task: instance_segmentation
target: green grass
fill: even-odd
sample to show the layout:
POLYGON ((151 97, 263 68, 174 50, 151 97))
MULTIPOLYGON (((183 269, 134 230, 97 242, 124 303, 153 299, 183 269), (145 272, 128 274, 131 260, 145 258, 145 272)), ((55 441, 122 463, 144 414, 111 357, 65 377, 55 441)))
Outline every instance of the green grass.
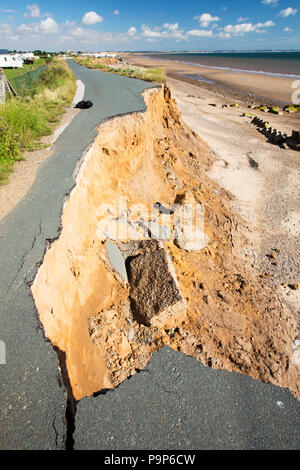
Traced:
POLYGON ((39 59, 34 62, 34 64, 23 64, 23 68, 19 69, 4 69, 4 72, 8 80, 12 79, 13 78, 21 76, 30 71, 35 70, 41 66, 46 64, 46 60, 44 59, 39 59))
POLYGON ((41 73, 37 82, 31 91, 31 95, 26 97, 15 97, 7 100, 6 105, 0 105, 0 184, 7 182, 8 176, 13 170, 14 163, 22 159, 25 151, 30 151, 40 147, 40 141, 41 137, 51 134, 56 123, 58 122, 66 107, 71 104, 76 88, 76 81, 74 76, 63 61, 57 61, 41 73))
POLYGON ((98 69, 105 72, 113 73, 127 77, 139 79, 151 82, 155 82, 160 83, 165 81, 165 74, 163 69, 159 68, 146 68, 134 66, 126 67, 121 67, 110 65, 105 65, 99 63, 93 59, 87 58, 76 57, 74 60, 80 65, 90 68, 94 69, 98 69))
POLYGON ((14 133, 11 127, 0 116, 0 184, 5 182, 9 176, 12 170, 14 163, 23 159, 21 149, 20 140, 18 135, 14 133))

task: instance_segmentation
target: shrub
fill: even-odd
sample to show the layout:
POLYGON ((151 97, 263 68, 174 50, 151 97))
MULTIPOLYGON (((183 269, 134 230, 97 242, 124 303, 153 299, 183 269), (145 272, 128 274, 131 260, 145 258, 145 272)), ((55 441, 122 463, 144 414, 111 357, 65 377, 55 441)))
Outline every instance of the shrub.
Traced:
POLYGON ((41 88, 45 88, 54 89, 59 87, 69 76, 68 72, 65 67, 58 65, 53 65, 41 72, 35 86, 36 90, 40 90, 41 88))
POLYGON ((6 123, 4 119, 0 118, 0 183, 5 182, 13 166, 16 161, 22 160, 22 155, 20 139, 18 135, 13 132, 10 126, 6 123))

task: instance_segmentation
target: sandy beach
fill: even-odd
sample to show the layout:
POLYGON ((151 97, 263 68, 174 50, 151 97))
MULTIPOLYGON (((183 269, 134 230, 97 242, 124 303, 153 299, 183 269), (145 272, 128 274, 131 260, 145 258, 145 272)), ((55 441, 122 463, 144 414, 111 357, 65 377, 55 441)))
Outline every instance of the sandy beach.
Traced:
MULTIPOLYGON (((217 159, 207 175, 233 195, 232 206, 234 211, 240 214, 247 223, 249 232, 248 234, 254 246, 247 254, 250 264, 257 270, 257 276, 264 271, 274 291, 280 296, 282 302, 292 310, 298 324, 298 335, 300 339, 300 297, 299 290, 292 291, 288 286, 299 282, 300 276, 298 261, 300 255, 299 234, 300 221, 299 202, 300 196, 298 183, 300 178, 299 151, 286 150, 272 143, 251 124, 251 118, 242 117, 243 113, 249 111, 246 104, 241 103, 239 109, 230 108, 231 97, 224 98, 217 93, 168 77, 167 82, 177 103, 183 119, 210 147, 217 159), (268 255, 275 249, 279 253, 271 260, 268 255), (220 108, 226 103, 228 108, 220 108), (209 105, 215 103, 216 107, 209 105)), ((292 130, 300 128, 300 114, 277 116, 257 111, 260 118, 268 120, 272 126, 290 134, 292 130)))
POLYGON ((167 77, 173 77, 181 80, 212 91, 217 89, 218 93, 224 96, 232 96, 234 99, 240 95, 244 95, 244 99, 250 102, 256 102, 257 98, 250 95, 259 96, 262 103, 270 104, 273 102, 279 102, 290 103, 292 94, 295 90, 292 87, 294 80, 289 78, 284 78, 267 75, 248 73, 242 73, 223 70, 219 70, 212 68, 195 66, 162 59, 154 59, 145 57, 139 54, 130 54, 126 56, 129 61, 137 65, 148 67, 161 67, 165 69, 167 77), (201 82, 188 78, 192 75, 200 75, 206 80, 216 82, 216 84, 212 84, 205 81, 201 82))

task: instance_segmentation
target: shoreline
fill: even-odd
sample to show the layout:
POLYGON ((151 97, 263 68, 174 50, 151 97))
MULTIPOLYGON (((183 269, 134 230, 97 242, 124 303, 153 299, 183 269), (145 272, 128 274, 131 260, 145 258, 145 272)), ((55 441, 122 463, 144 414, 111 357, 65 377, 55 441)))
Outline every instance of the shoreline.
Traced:
POLYGON ((238 101, 243 103, 247 105, 254 105, 277 106, 285 106, 289 102, 274 99, 263 96, 245 91, 240 90, 229 87, 216 82, 215 83, 211 83, 207 81, 194 79, 189 76, 177 74, 168 73, 168 78, 183 82, 189 85, 192 85, 200 89, 204 89, 225 98, 230 98, 234 101, 238 101))
MULTIPOLYGON (((244 69, 235 68, 201 64, 197 63, 180 60, 169 60, 172 62, 185 65, 207 69, 212 69, 216 70, 227 71, 231 73, 241 73, 259 75, 267 76, 272 77, 284 78, 296 80, 300 80, 300 75, 292 74, 283 74, 276 72, 268 72, 260 70, 244 69)), ((163 61, 164 59, 151 57, 144 54, 143 58, 147 59, 151 59, 159 61, 163 61)))
POLYGON ((205 88, 226 97, 230 96, 234 99, 238 99, 249 104, 279 105, 280 106, 291 103, 294 90, 292 86, 294 79, 267 75, 266 74, 239 72, 227 70, 219 70, 215 68, 195 65, 187 65, 186 63, 160 59, 154 59, 136 54, 129 54, 125 57, 135 65, 146 67, 157 67, 160 61, 160 67, 164 69, 167 77, 172 78, 191 84, 195 85, 200 88, 205 88), (201 75, 202 81, 190 77, 194 75, 197 76, 201 75))

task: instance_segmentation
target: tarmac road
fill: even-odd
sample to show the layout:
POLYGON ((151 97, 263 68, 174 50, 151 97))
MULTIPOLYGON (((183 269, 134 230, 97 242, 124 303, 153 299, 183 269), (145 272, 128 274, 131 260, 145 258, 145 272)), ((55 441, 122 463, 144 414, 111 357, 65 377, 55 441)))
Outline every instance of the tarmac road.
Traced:
MULTIPOLYGON (((57 141, 53 155, 42 163, 33 186, 27 195, 9 215, 0 222, 0 338, 6 345, 6 365, 0 365, 0 449, 59 449, 63 447, 66 431, 65 414, 66 394, 58 372, 57 356, 49 342, 44 337, 28 286, 34 278, 38 264, 42 261, 47 241, 59 237, 60 219, 64 200, 75 183, 73 175, 77 163, 96 135, 95 126, 108 117, 145 109, 145 104, 140 93, 152 84, 87 69, 70 62, 77 79, 85 83, 85 99, 90 99, 95 105, 89 110, 80 112, 57 141)), ((153 356, 146 369, 106 394, 84 399, 78 405, 75 424, 75 449, 172 449, 300 449, 300 404, 288 391, 257 382, 245 376, 209 369, 183 354, 165 348, 153 356)))
POLYGON ((27 285, 34 279, 38 263, 42 262, 47 240, 58 238, 63 201, 75 184, 73 175, 76 165, 97 134, 95 129, 103 120, 113 116, 146 109, 141 92, 153 84, 83 68, 71 61, 70 66, 78 79, 85 83, 85 99, 92 101, 94 105, 91 109, 81 111, 55 143, 55 152, 41 164, 35 182, 26 197, 0 223, 0 340, 4 342, 6 347, 6 365, 0 365, 0 449, 56 449, 61 447, 65 437, 65 414, 66 398, 64 389, 59 378, 57 356, 50 343, 45 340, 42 330, 39 326, 34 303, 27 285))
POLYGON ((75 449, 80 450, 92 449, 119 450, 236 450, 300 449, 300 403, 287 391, 269 384, 263 384, 244 375, 211 369, 202 365, 194 359, 166 347, 153 356, 146 369, 123 383, 118 388, 96 398, 85 398, 78 404, 76 418, 75 449))

